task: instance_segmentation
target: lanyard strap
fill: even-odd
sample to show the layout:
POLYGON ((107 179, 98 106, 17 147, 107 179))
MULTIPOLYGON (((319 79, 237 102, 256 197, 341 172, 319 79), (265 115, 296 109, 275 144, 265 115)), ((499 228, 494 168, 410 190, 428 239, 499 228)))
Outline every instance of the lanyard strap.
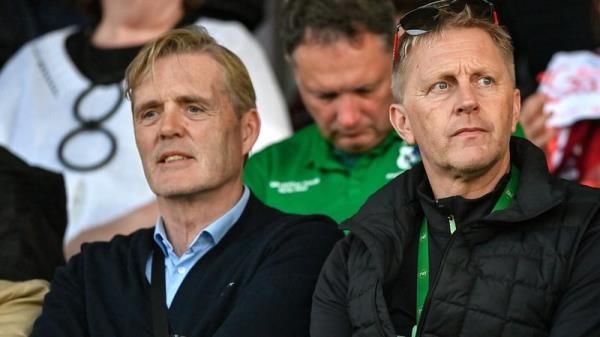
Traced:
MULTIPOLYGON (((423 308, 429 287, 429 258, 428 235, 428 222, 425 216, 420 227, 418 246, 417 279, 416 314, 416 320, 417 324, 413 327, 412 333, 413 337, 416 336, 417 325, 420 320, 423 308)), ((510 179, 506 187, 493 208, 492 213, 501 210, 506 209, 514 198, 518 187, 520 171, 513 165, 511 168, 510 179)), ((450 229, 453 234, 456 227, 453 217, 449 217, 449 223, 450 229)))
POLYGON ((165 258, 158 245, 154 244, 151 278, 151 294, 152 316, 152 324, 154 333, 154 337, 169 337, 168 321, 165 290, 165 258))

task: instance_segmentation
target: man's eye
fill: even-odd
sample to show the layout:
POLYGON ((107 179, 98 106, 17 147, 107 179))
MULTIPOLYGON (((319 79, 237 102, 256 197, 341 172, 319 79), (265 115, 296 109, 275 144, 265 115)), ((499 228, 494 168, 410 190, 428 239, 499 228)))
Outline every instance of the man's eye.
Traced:
POLYGON ((194 114, 198 114, 203 112, 203 109, 197 106, 191 105, 187 107, 189 113, 194 114))
POLYGON ((140 114, 140 118, 144 120, 151 119, 157 115, 157 112, 153 110, 147 110, 149 111, 145 111, 140 114))
POLYGON ((481 77, 478 81, 479 84, 483 86, 488 86, 492 84, 493 82, 493 80, 489 77, 481 77))
POLYGON ((373 91, 373 89, 364 87, 366 88, 359 88, 355 90, 355 93, 361 96, 365 96, 371 94, 373 91))
POLYGON ((330 101, 335 99, 338 96, 337 93, 331 92, 333 93, 323 93, 318 95, 318 98, 322 100, 330 101))
POLYGON ((446 82, 438 82, 434 84, 433 87, 434 90, 447 90, 449 88, 449 84, 446 82))

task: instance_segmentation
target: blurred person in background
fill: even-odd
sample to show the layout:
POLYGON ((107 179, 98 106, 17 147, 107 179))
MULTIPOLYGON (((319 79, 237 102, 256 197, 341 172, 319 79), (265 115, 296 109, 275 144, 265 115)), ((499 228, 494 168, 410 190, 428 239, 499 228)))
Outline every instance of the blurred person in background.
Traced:
MULTIPOLYGON (((526 98, 523 103, 521 122, 528 138, 547 153, 549 170, 555 175, 587 185, 600 188, 600 57, 597 50, 563 51, 554 54, 546 70, 539 77, 540 83, 537 92, 526 98)), ((596 34, 596 39, 590 39, 589 43, 595 41, 597 46, 600 39, 600 0, 590 0, 591 28, 596 34)))
POLYGON ((390 63, 393 39, 394 8, 389 0, 317 0, 295 1, 291 0, 284 3, 280 17, 280 33, 286 56, 293 70, 297 86, 304 105, 315 123, 308 125, 288 139, 267 148, 251 157, 246 167, 244 179, 253 192, 266 204, 285 211, 303 214, 319 213, 327 215, 339 222, 352 215, 364 202, 369 195, 420 160, 417 148, 407 144, 392 131, 387 111, 393 100, 390 87, 391 75, 390 63))
MULTIPOLYGON (((22 0, 18 1, 8 0, 0 0, 0 67, 24 44, 30 40, 51 31, 72 25, 82 25, 89 24, 89 15, 84 15, 78 8, 82 2, 78 0, 22 0)), ((244 24, 250 31, 254 31, 263 21, 264 0, 204 0, 199 15, 225 20, 236 20, 244 24)), ((97 0, 87 1, 91 3, 97 0)))

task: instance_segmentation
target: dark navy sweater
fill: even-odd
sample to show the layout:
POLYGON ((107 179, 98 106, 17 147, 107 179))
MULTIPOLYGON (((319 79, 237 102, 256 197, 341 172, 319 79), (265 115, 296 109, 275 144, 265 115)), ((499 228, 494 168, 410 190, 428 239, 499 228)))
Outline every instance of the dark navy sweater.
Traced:
MULTIPOLYGON (((266 206, 252 195, 242 216, 221 241, 196 264, 183 281, 168 311, 171 333, 183 336, 287 336, 308 336, 311 297, 320 268, 333 245, 341 236, 335 224, 328 218, 317 216, 304 217, 287 215, 266 206)), ((107 243, 95 243, 83 245, 81 253, 70 260, 67 266, 58 270, 45 300, 42 314, 35 324, 32 336, 152 336, 152 326, 150 295, 150 286, 144 274, 145 263, 153 248, 152 229, 142 229, 129 236, 120 236, 107 243)))

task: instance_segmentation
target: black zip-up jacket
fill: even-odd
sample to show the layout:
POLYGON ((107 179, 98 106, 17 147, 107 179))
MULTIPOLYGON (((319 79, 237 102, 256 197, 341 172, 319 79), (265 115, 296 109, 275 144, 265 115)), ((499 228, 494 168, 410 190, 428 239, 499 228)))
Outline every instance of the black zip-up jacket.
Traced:
MULTIPOLYGON (((455 231, 446 247, 435 279, 431 282, 417 336, 489 336, 600 336, 600 191, 557 179, 549 175, 542 152, 526 140, 512 137, 511 142, 511 161, 521 172, 516 198, 507 209, 490 214, 455 231)), ((347 336, 409 336, 415 314, 412 309, 412 322, 401 331, 396 331, 393 311, 400 307, 415 307, 415 286, 405 287, 399 279, 416 276, 416 268, 407 271, 406 264, 416 266, 416 262, 403 260, 409 250, 414 249, 416 234, 424 216, 417 195, 417 187, 426 177, 422 164, 398 177, 373 195, 355 216, 345 223, 352 233, 337 244, 324 266, 314 294, 311 322, 312 337, 347 336)))

